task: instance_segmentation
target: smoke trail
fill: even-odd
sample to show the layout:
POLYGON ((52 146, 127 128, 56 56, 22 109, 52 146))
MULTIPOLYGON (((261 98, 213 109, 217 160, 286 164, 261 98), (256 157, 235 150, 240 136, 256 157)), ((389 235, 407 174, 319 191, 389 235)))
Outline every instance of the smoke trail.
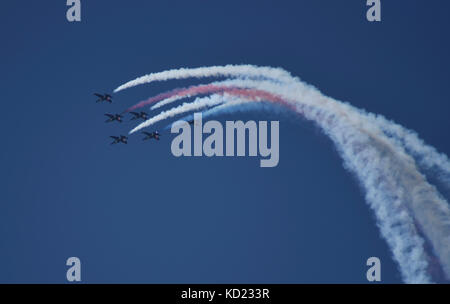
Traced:
POLYGON ((114 93, 139 85, 149 83, 156 81, 163 81, 171 79, 202 78, 211 77, 240 77, 249 78, 247 77, 260 78, 264 77, 280 81, 291 81, 292 79, 291 75, 287 72, 279 68, 265 67, 261 67, 250 65, 227 65, 225 66, 218 66, 195 68, 194 69, 184 68, 164 71, 162 72, 149 74, 128 82, 120 86, 114 90, 114 93))
POLYGON ((209 85, 194 86, 187 88, 176 89, 171 91, 159 94, 148 99, 140 102, 124 111, 124 112, 128 112, 140 108, 156 103, 151 109, 155 109, 171 103, 182 99, 200 95, 212 94, 224 91, 226 87, 222 86, 218 86, 213 84, 207 84, 209 85))
MULTIPOLYGON (((236 99, 227 102, 223 104, 218 105, 211 108, 202 112, 202 119, 206 119, 213 116, 229 113, 232 113, 240 111, 254 111, 263 109, 267 108, 274 108, 270 106, 270 104, 261 103, 257 103, 251 102, 254 100, 242 99, 236 99)), ((167 125, 163 130, 170 130, 172 126, 175 126, 181 123, 188 122, 194 120, 194 115, 190 114, 174 122, 167 125)))
POLYGON ((151 107, 152 111, 153 110, 169 104, 182 99, 200 95, 212 94, 217 93, 223 92, 231 87, 238 84, 242 86, 242 81, 230 80, 225 81, 217 82, 205 85, 192 86, 187 88, 179 88, 166 92, 151 97, 146 100, 141 101, 122 112, 124 113, 129 112, 149 105, 156 104, 151 107))
POLYGON ((407 129, 391 121, 380 115, 374 115, 370 113, 366 115, 372 120, 379 125, 382 130, 395 141, 398 146, 404 147, 406 151, 416 159, 421 167, 425 170, 434 171, 437 178, 442 181, 443 184, 450 189, 450 162, 447 156, 438 152, 435 148, 428 145, 421 139, 418 136, 414 131, 407 129))
MULTIPOLYGON (((215 92, 213 100, 208 100, 208 98, 198 98, 192 103, 184 103, 183 105, 155 116, 142 123, 132 130, 130 133, 131 134, 141 129, 149 126, 157 122, 172 116, 199 109, 210 106, 214 106, 213 102, 219 100, 218 95, 224 95, 224 97, 233 96, 250 99, 250 100, 255 101, 270 100, 284 105, 287 107, 291 107, 290 103, 285 102, 282 98, 271 93, 261 90, 253 90, 230 87, 220 87, 209 85, 196 87, 189 89, 190 94, 199 94, 211 92, 215 92)), ((227 101, 227 98, 222 99, 227 101)))
POLYGON ((226 88, 240 83, 233 80, 227 80, 204 85, 193 86, 186 88, 179 88, 162 93, 151 97, 146 100, 141 101, 122 112, 124 113, 129 112, 149 105, 156 104, 151 107, 152 110, 182 99, 200 95, 211 94, 218 92, 222 92, 226 88))
MULTIPOLYGON (((194 121, 194 113, 193 113, 185 116, 174 122, 168 124, 162 129, 165 131, 169 130, 173 127, 171 126, 176 126, 180 124, 184 124, 186 122, 190 122, 194 121)), ((220 108, 225 105, 228 105, 228 103, 216 106, 202 112, 202 119, 204 119, 214 115, 213 110, 220 108)))
MULTIPOLYGON (((415 161, 407 152, 415 151, 422 155, 430 151, 422 142, 413 140, 414 136, 403 132, 390 123, 355 108, 350 105, 322 95, 318 90, 301 82, 285 73, 280 82, 260 81, 242 79, 242 88, 251 86, 260 91, 265 91, 282 100, 287 105, 317 125, 330 137, 344 161, 345 168, 354 173, 366 193, 366 200, 375 213, 381 233, 391 248, 394 258, 398 262, 403 279, 407 282, 431 282, 428 272, 430 258, 424 248, 424 240, 419 233, 419 229, 430 243, 448 279, 450 278, 450 211, 447 203, 438 192, 417 169, 415 161)), ((217 72, 217 66, 210 69, 202 68, 201 74, 197 69, 157 73, 147 78, 124 86, 128 87, 142 83, 180 77, 207 77, 217 72)), ((187 104, 166 112, 181 114, 187 109, 196 109, 223 104, 216 112, 225 111, 231 102, 224 100, 211 103, 205 102, 204 106, 198 107, 198 99, 193 102, 194 106, 190 108, 187 104)), ((445 169, 447 158, 432 150, 425 164, 439 166, 445 169)), ((258 101, 251 98, 253 91, 238 98, 258 101)), ((221 99, 225 96, 215 94, 214 98, 221 99)), ((256 71, 251 77, 259 78, 256 71)), ((262 73, 262 77, 271 78, 262 73)), ((277 101, 266 98, 273 103, 277 101)))
MULTIPOLYGON (((405 162, 410 163, 410 171, 417 175, 416 178, 419 182, 415 188, 404 187, 405 192, 415 190, 415 200, 411 200, 411 204, 406 208, 413 209, 421 229, 423 229, 427 237, 432 243, 442 263, 448 279, 448 265, 450 254, 449 246, 450 242, 450 214, 447 202, 443 199, 433 186, 429 185, 425 178, 415 168, 414 162, 410 157, 406 155, 402 145, 397 141, 385 137, 385 144, 389 143, 390 148, 398 154, 399 159, 404 158, 405 162), (421 201, 423 206, 420 204, 414 201, 421 201), (428 210, 424 210, 424 206, 428 206, 428 210), (397 147, 393 146, 393 142, 397 147)), ((415 134, 394 123, 389 122, 381 116, 377 116, 363 112, 359 111, 353 111, 352 115, 359 115, 363 119, 374 122, 382 126, 383 130, 400 137, 401 135, 406 143, 406 150, 414 149, 414 153, 420 153, 425 156, 421 158, 422 165, 432 168, 438 167, 444 172, 448 164, 446 155, 438 154, 434 148, 426 146, 415 134)), ((233 105, 224 104, 207 111, 208 115, 224 113, 229 113, 237 108, 233 105)), ((351 109, 347 104, 342 107, 347 109, 346 113, 352 113, 351 109)), ((373 129, 368 123, 365 123, 366 128, 373 129)), ((384 138, 378 135, 374 138, 384 138)), ((406 172, 406 168, 402 171, 406 172)))
MULTIPOLYGON (((393 250, 394 255, 399 261, 404 262, 408 261, 414 263, 406 266, 401 264, 401 270, 405 281, 414 283, 421 282, 431 282, 427 272, 428 265, 427 261, 431 259, 426 254, 423 249, 424 240, 419 235, 414 218, 409 215, 411 208, 418 210, 421 205, 428 204, 430 199, 436 202, 435 206, 430 206, 429 210, 423 214, 427 220, 420 226, 426 230, 434 241, 441 239, 445 242, 437 249, 445 255, 448 238, 439 231, 449 230, 448 217, 444 216, 440 219, 441 224, 435 226, 434 221, 443 215, 448 214, 448 208, 443 208, 446 202, 442 200, 433 187, 426 182, 425 178, 416 171, 412 160, 392 150, 391 146, 363 130, 356 138, 354 128, 345 126, 345 121, 338 136, 328 133, 328 128, 322 128, 335 142, 342 155, 348 154, 349 158, 344 157, 347 169, 356 172, 367 192, 366 198, 380 220, 380 226, 382 234, 387 240, 393 250), (372 177, 372 181, 366 179, 373 174, 366 175, 362 174, 364 167, 368 168, 369 173, 379 173, 372 177), (342 136, 345 129, 350 137, 342 136), (338 143, 342 140, 346 141, 345 146, 338 143), (376 143, 377 149, 368 149, 376 143), (414 205, 408 207, 407 201, 411 201, 414 205), (402 176, 396 177, 398 172, 402 172, 402 176), (350 139, 354 140, 353 144, 348 144, 350 139), (350 148, 357 149, 357 155, 350 148), (363 138, 367 136, 365 140, 361 142, 360 138, 363 138), (361 162, 355 167, 354 162, 361 162), (387 180, 384 185, 381 180, 387 180), (413 195, 407 192, 413 190, 413 195), (370 162, 376 163, 371 167, 370 162), (368 156, 361 156, 364 152, 368 156), (416 186, 408 189, 411 185, 416 186), (380 157, 384 154, 388 155, 380 157)), ((342 121, 338 121, 335 115, 307 107, 300 107, 300 111, 306 114, 309 118, 316 117, 315 121, 323 127, 327 125, 335 130, 342 121)), ((205 112, 206 116, 233 112, 250 101, 238 101, 240 102, 222 104, 205 112)))
MULTIPOLYGON (((218 93, 223 92, 230 89, 230 88, 239 86, 241 89, 243 86, 243 80, 227 80, 225 81, 215 82, 208 84, 204 85, 193 86, 183 90, 179 90, 171 95, 170 93, 163 100, 159 100, 156 104, 151 107, 151 111, 161 107, 172 103, 185 98, 189 98, 194 96, 210 94, 218 93)), ((140 104, 140 106, 150 105, 150 104, 154 103, 152 96, 146 103, 140 104)))
MULTIPOLYGON (((223 86, 219 86, 215 84, 210 84, 206 85, 194 86, 184 90, 180 91, 175 94, 173 94, 165 99, 160 101, 156 104, 151 107, 151 111, 161 107, 177 101, 186 98, 199 95, 219 93, 224 91, 227 87, 223 86)), ((146 103, 146 105, 148 104, 150 103, 146 103)))
MULTIPOLYGON (((396 145, 403 148, 416 159, 423 170, 432 170, 436 172, 435 177, 442 181, 445 186, 450 189, 450 162, 446 155, 437 152, 435 148, 427 145, 418 137, 416 133, 388 120, 380 115, 376 115, 344 105, 342 110, 346 112, 351 111, 356 111, 381 128, 385 134, 389 136, 396 145)), ((234 80, 232 81, 214 82, 213 86, 203 85, 192 87, 189 93, 189 97, 195 96, 198 90, 202 94, 208 94, 208 88, 212 93, 220 91, 232 93, 230 87, 236 88, 239 84, 246 88, 267 89, 279 95, 285 94, 283 87, 286 85, 282 85, 268 81, 234 80)), ((183 92, 179 92, 176 98, 169 98, 162 101, 166 104, 185 97, 183 92)), ((278 102, 278 100, 271 99, 272 102, 278 102)))
POLYGON ((212 95, 209 97, 198 98, 190 103, 185 103, 179 106, 163 112, 147 120, 140 124, 128 133, 130 134, 134 133, 139 130, 146 127, 150 126, 158 122, 163 120, 186 112, 198 110, 203 108, 217 105, 222 103, 227 100, 227 96, 216 95, 212 95))
POLYGON ((283 93, 283 90, 276 90, 278 84, 268 81, 236 80, 216 82, 210 84, 194 86, 187 88, 176 89, 168 92, 162 93, 140 102, 124 111, 126 112, 149 105, 157 103, 150 108, 153 110, 172 103, 182 99, 202 95, 222 93, 226 92, 230 94, 238 94, 239 90, 241 95, 245 95, 248 94, 260 99, 269 98, 273 102, 284 103, 284 99, 279 96, 275 96, 275 94, 271 94, 260 88, 270 88, 278 94, 283 93), (243 89, 251 89, 249 88, 256 89, 252 91, 243 89))

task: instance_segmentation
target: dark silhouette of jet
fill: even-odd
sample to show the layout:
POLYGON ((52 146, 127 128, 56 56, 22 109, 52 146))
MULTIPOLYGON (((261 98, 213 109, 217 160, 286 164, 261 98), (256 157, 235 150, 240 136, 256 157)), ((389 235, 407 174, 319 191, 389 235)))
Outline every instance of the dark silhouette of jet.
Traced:
POLYGON ((131 112, 129 113, 133 115, 134 116, 130 119, 132 120, 139 119, 147 120, 149 118, 147 113, 145 112, 141 112, 139 113, 135 112, 131 112))
POLYGON ((142 132, 145 136, 143 139, 144 140, 148 140, 153 138, 157 140, 161 139, 160 138, 160 135, 158 131, 153 132, 149 133, 151 132, 144 132, 146 131, 142 132))
POLYGON ((115 140, 111 143, 111 145, 113 144, 122 143, 127 144, 128 138, 128 137, 122 135, 118 136, 109 136, 115 140))
POLYGON ((118 114, 103 114, 108 117, 110 118, 104 122, 110 122, 115 121, 122 122, 122 115, 118 114))
POLYGON ((112 103, 112 96, 106 93, 102 95, 103 94, 95 93, 93 94, 98 97, 97 101, 95 102, 99 102, 108 101, 106 102, 112 103))

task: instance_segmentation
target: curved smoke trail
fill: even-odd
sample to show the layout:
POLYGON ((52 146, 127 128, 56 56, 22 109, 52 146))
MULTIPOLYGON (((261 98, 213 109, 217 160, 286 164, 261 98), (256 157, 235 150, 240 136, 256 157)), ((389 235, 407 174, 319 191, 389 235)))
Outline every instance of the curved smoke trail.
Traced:
POLYGON ((146 106, 153 105, 150 110, 153 110, 169 104, 179 100, 195 96, 201 95, 218 93, 222 92, 235 84, 240 84, 240 82, 233 80, 228 80, 224 81, 216 82, 204 85, 193 86, 186 88, 179 88, 162 93, 151 97, 146 100, 141 101, 134 105, 126 109, 123 113, 129 112, 146 106))
MULTIPOLYGON (((237 88, 238 87, 242 88, 247 82, 245 82, 241 79, 239 80, 229 80, 194 86, 186 88, 179 88, 166 92, 151 97, 146 100, 141 101, 134 105, 126 109, 123 113, 132 111, 143 107, 152 105, 150 110, 153 110, 183 99, 192 97, 200 95, 204 95, 218 93, 222 93, 227 90, 233 87, 237 88)), ((255 82, 250 81, 248 88, 255 88, 255 82)), ((259 81, 257 86, 260 86, 261 81, 259 81)))
POLYGON ((141 129, 152 125, 158 122, 171 117, 190 111, 194 111, 213 106, 226 102, 226 96, 216 95, 212 95, 209 97, 198 98, 190 103, 186 103, 182 105, 163 112, 147 120, 136 127, 129 132, 129 134, 136 132, 141 129))
POLYGON ((225 66, 219 66, 205 67, 190 69, 184 68, 164 71, 162 72, 149 74, 128 82, 120 86, 114 90, 114 93, 139 85, 159 81, 165 81, 171 79, 183 79, 195 77, 195 78, 218 77, 228 77, 259 78, 264 77, 272 79, 276 81, 291 81, 292 79, 291 75, 286 71, 280 68, 265 67, 261 67, 250 65, 227 65, 225 66))
MULTIPOLYGON (((204 85, 193 86, 184 90, 177 92, 177 94, 170 96, 164 99, 159 101, 151 107, 151 111, 156 109, 167 105, 177 101, 183 99, 195 96, 209 94, 220 93, 224 91, 230 87, 232 82, 228 81, 218 82, 204 85)), ((149 99, 145 104, 146 105, 152 104, 149 99)))
MULTIPOLYGON (((381 128, 386 135, 390 136, 397 145, 406 149, 418 162, 421 167, 425 170, 432 170, 436 172, 436 176, 446 187, 450 189, 450 162, 446 155, 438 153, 435 148, 427 145, 418 137, 416 133, 390 121, 380 115, 374 115, 360 110, 361 114, 367 117, 381 128)), ((226 80, 228 81, 215 82, 210 84, 194 86, 184 89, 179 89, 158 95, 147 100, 139 103, 132 107, 133 109, 156 103, 150 108, 153 110, 185 98, 208 94, 221 93, 228 91, 232 88, 236 88, 237 86, 249 88, 258 88, 270 86, 274 89, 278 85, 267 81, 260 81, 226 80)))
MULTIPOLYGON (((215 106, 202 112, 202 120, 207 119, 211 117, 220 115, 224 114, 228 114, 238 112, 261 111, 261 110, 269 112, 274 111, 274 107, 269 103, 254 103, 253 100, 240 99, 236 95, 236 99, 217 106, 215 106)), ((165 131, 170 130, 173 125, 177 126, 176 125, 194 120, 194 114, 190 114, 183 117, 179 120, 174 122, 167 125, 162 129, 165 131)))
MULTIPOLYGON (((234 89, 243 88, 256 88, 256 85, 244 86, 247 82, 240 79, 238 80, 228 80, 206 84, 194 86, 184 89, 178 91, 174 94, 170 94, 172 93, 167 91, 165 99, 161 99, 157 101, 158 102, 151 107, 151 111, 161 107, 183 99, 201 95, 227 92, 234 89)), ((147 100, 147 101, 136 104, 134 107, 141 107, 155 103, 153 97, 147 100)), ((261 84, 260 80, 257 84, 261 84)), ((250 81, 249 83, 254 83, 250 81)))
MULTIPOLYGON (((225 100, 229 96, 245 98, 255 101, 269 100, 283 105, 290 108, 290 104, 285 102, 282 98, 278 96, 263 90, 250 90, 245 88, 225 87, 221 87, 210 85, 206 85, 204 86, 200 86, 192 89, 188 89, 189 93, 185 93, 184 96, 178 93, 174 98, 182 98, 189 96, 204 94, 213 94, 210 100, 208 97, 198 98, 193 103, 185 103, 182 105, 167 111, 161 113, 145 121, 129 132, 131 134, 141 129, 152 125, 164 119, 187 112, 201 109, 206 107, 218 105, 218 100, 220 100, 219 95, 223 95, 225 100)), ((169 98, 165 100, 172 100, 169 98)))
POLYGON ((395 141, 397 145, 405 148, 407 152, 413 156, 424 170, 434 171, 435 177, 443 183, 443 185, 450 189, 450 161, 446 155, 438 152, 434 147, 428 145, 421 139, 418 136, 415 132, 393 122, 380 115, 369 114, 367 114, 368 118, 372 120, 389 136, 395 141))
POLYGON ((281 103, 312 121, 330 137, 344 161, 344 166, 356 176, 366 193, 366 200, 376 216, 381 233, 391 248, 394 259, 398 262, 403 279, 407 282, 432 282, 429 262, 436 256, 446 277, 450 280, 450 210, 448 204, 434 186, 430 185, 425 176, 421 174, 417 167, 414 155, 421 157, 422 166, 432 168, 436 167, 448 173, 448 159, 431 147, 424 145, 416 135, 378 116, 363 111, 323 95, 316 89, 277 69, 252 67, 248 75, 243 72, 249 66, 226 66, 207 68, 174 70, 148 75, 119 87, 116 91, 151 81, 196 77, 224 76, 242 78, 237 80, 241 89, 245 88, 247 94, 231 93, 238 88, 230 88, 219 94, 213 94, 210 99, 198 99, 162 113, 150 119, 151 123, 193 110, 219 106, 208 111, 222 112, 243 100, 241 107, 247 102, 263 101, 281 103), (267 93, 263 98, 253 98, 263 91, 267 93), (432 252, 427 252, 425 242, 429 242, 432 252), (280 73, 280 79, 273 76, 280 73))
POLYGON ((211 94, 223 92, 227 87, 217 85, 213 83, 213 84, 202 85, 198 86, 193 86, 186 88, 181 88, 162 93, 152 97, 146 100, 141 101, 125 110, 124 112, 128 112, 147 106, 154 104, 151 108, 153 110, 163 106, 185 98, 189 98, 189 97, 207 94, 211 94))

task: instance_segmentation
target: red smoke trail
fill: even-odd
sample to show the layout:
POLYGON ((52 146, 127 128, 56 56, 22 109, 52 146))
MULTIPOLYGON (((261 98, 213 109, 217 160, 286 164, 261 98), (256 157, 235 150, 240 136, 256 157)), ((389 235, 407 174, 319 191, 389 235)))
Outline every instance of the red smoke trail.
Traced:
POLYGON ((284 99, 278 95, 270 93, 269 92, 257 89, 252 89, 229 87, 225 87, 223 91, 218 94, 222 94, 226 93, 232 95, 244 98, 254 101, 266 101, 280 104, 289 108, 290 109, 294 109, 291 103, 288 102, 284 99))
POLYGON ((245 89, 227 86, 219 86, 211 84, 205 85, 194 86, 187 88, 179 88, 174 90, 159 94, 148 99, 140 102, 124 111, 125 112, 129 112, 134 110, 163 100, 169 98, 177 96, 181 98, 186 97, 190 97, 198 95, 219 94, 227 93, 231 95, 240 96, 255 101, 261 100, 280 103, 292 109, 291 105, 279 96, 262 90, 252 89, 245 89))
POLYGON ((211 94, 217 92, 223 91, 226 87, 222 86, 210 85, 202 85, 198 86, 194 86, 187 88, 180 88, 176 89, 163 93, 157 95, 146 100, 142 101, 131 107, 125 110, 124 112, 129 112, 134 110, 163 100, 169 98, 176 96, 182 97, 186 97, 196 95, 211 94))

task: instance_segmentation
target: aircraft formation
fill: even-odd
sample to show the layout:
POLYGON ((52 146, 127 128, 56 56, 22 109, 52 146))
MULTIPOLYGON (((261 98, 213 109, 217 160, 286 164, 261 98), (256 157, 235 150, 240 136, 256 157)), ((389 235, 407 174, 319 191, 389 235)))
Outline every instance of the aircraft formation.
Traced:
MULTIPOLYGON (((106 113, 103 115, 107 117, 106 123, 117 121, 117 122, 122 123, 124 118, 124 114, 116 114, 106 113)), ((98 93, 93 94, 98 98, 95 103, 100 103, 105 102, 112 103, 113 99, 111 94, 106 93, 102 94, 98 93)), ((160 141, 160 134, 157 130, 153 132, 141 132, 144 136, 143 141, 154 139, 160 141)), ((130 120, 134 120, 141 119, 145 121, 149 118, 148 114, 142 111, 140 112, 129 112, 132 116, 130 120)), ((117 136, 110 136, 113 140, 112 145, 121 143, 124 144, 128 144, 128 137, 124 135, 119 135, 117 136)))

